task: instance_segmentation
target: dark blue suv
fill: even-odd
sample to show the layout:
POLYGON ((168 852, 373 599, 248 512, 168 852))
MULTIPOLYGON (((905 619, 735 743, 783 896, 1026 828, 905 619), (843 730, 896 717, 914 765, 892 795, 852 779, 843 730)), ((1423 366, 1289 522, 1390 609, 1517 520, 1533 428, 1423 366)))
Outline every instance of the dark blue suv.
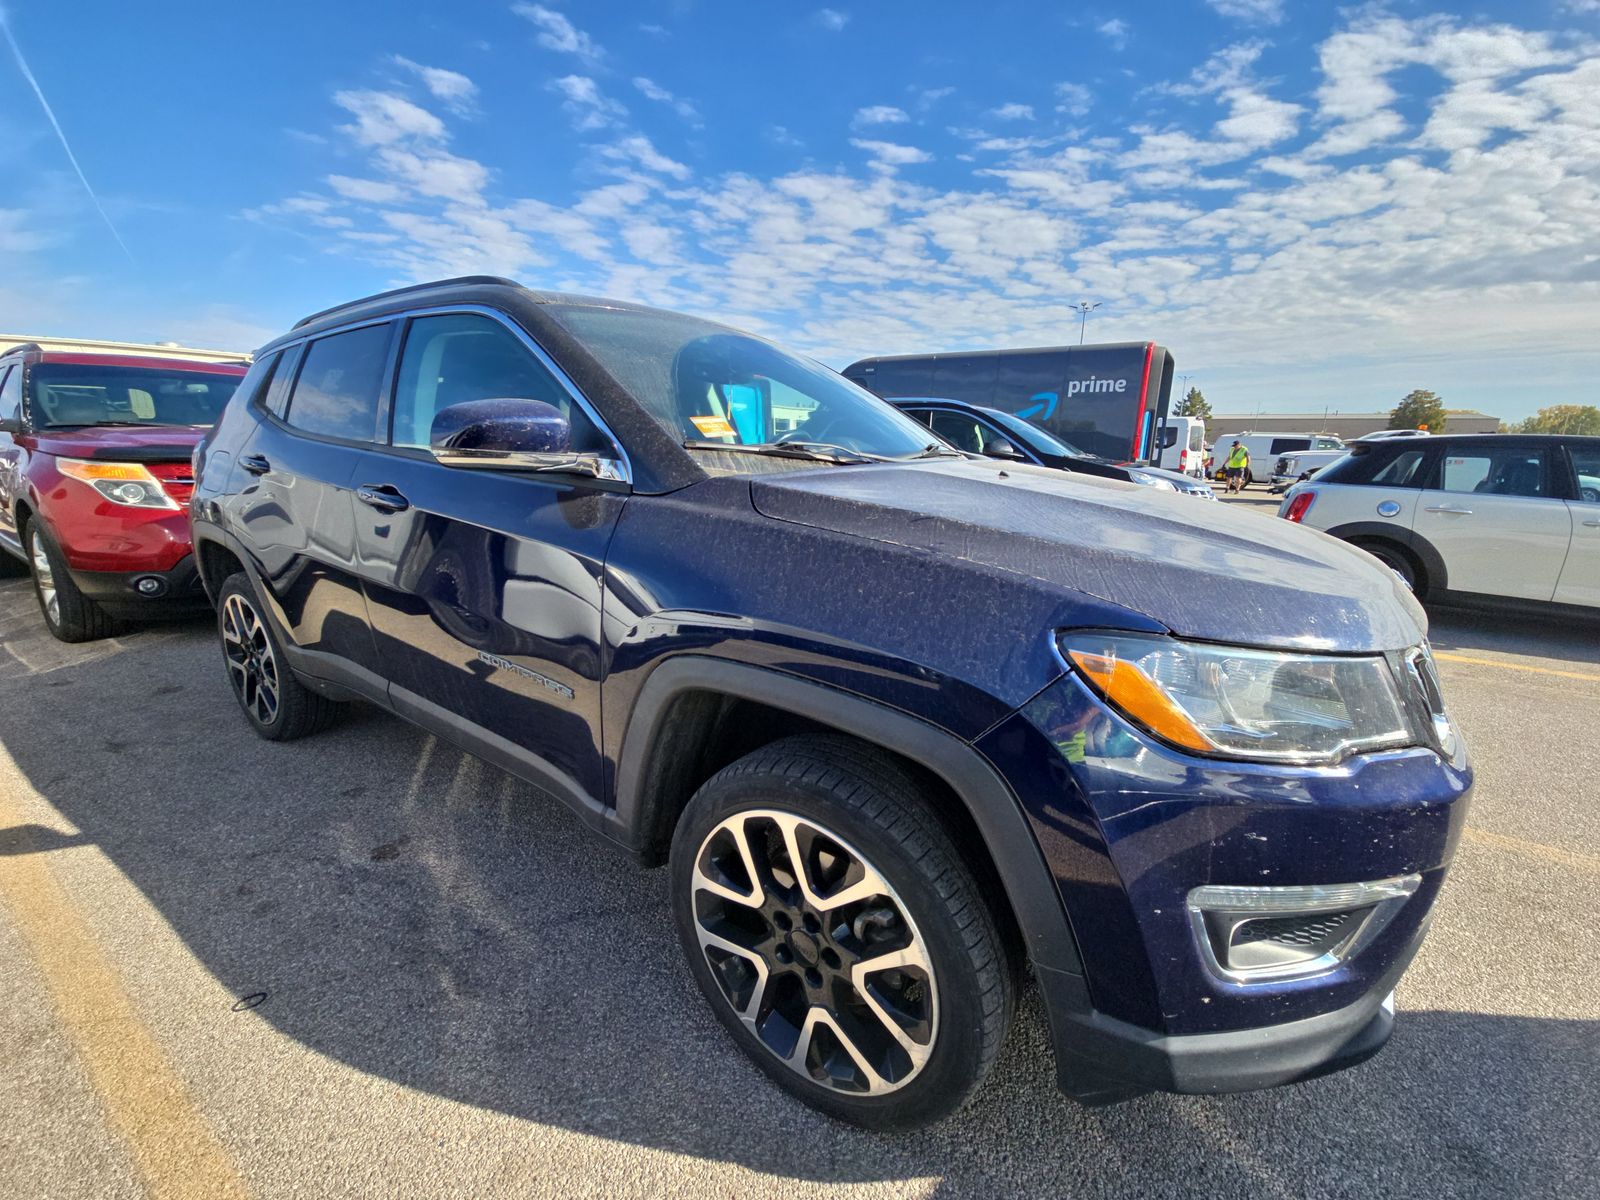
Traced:
POLYGON ((1062 1089, 1100 1103, 1155 1089, 1217 1093, 1298 1081, 1366 1059, 1389 1037, 1394 985, 1417 949, 1463 823, 1471 771, 1442 703, 1418 605, 1376 560, 1321 534, 1153 489, 954 453, 917 422, 818 364, 704 319, 474 277, 393 291, 312 316, 266 347, 198 456, 193 535, 232 687, 255 730, 277 740, 314 732, 349 698, 381 705, 530 782, 644 863, 667 865, 677 924, 694 978, 736 1041, 779 1083, 818 1108, 870 1127, 905 1128, 948 1114, 968 1097, 1000 1054, 1018 988, 1031 972, 1047 1004, 1062 1089))

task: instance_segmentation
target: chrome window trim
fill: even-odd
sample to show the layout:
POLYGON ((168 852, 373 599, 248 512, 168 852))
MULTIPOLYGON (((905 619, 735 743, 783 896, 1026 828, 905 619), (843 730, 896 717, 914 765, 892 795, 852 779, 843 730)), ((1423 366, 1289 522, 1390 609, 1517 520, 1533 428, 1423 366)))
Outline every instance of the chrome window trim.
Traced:
MULTIPOLYGON (((473 314, 494 320, 515 336, 543 367, 550 372, 559 385, 611 443, 620 461, 620 481, 632 485, 634 474, 630 458, 622 442, 566 372, 526 329, 501 310, 477 303, 445 303, 397 310, 320 329, 313 333, 287 338, 271 345, 271 352, 280 352, 331 335, 387 322, 408 322, 415 318, 459 314, 473 314)), ((399 359, 405 354, 402 341, 388 385, 388 399, 391 409, 399 375, 399 359)), ((385 440, 367 444, 373 449, 391 454, 405 449, 385 440)), ((288 429, 295 429, 292 423, 279 419, 288 429)))

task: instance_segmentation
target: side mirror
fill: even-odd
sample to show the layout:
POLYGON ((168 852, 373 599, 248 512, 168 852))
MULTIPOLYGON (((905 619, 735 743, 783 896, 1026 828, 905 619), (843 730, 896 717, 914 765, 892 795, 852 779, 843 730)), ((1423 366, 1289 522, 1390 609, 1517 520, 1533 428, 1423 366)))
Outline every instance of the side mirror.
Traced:
POLYGON ((620 462, 593 452, 578 452, 572 448, 572 429, 568 417, 554 406, 539 400, 512 398, 493 398, 460 403, 443 408, 435 415, 430 428, 430 451, 440 464, 453 467, 576 474, 595 478, 624 479, 620 462))
POLYGON ((1021 460, 1023 456, 1019 449, 1007 439, 997 437, 989 440, 984 446, 983 453, 985 457, 1004 460, 1021 460))
POLYGON ((13 416, 8 418, 0 418, 0 433, 16 436, 22 432, 22 428, 21 421, 13 416))

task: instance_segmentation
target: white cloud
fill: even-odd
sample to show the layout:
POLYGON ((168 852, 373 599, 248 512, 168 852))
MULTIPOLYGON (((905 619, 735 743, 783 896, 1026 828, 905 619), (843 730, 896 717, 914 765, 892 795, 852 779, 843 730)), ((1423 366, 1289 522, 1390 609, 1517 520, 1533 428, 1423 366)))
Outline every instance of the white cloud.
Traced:
POLYGON ((886 105, 876 105, 858 109, 852 120, 852 125, 856 127, 883 124, 905 123, 910 119, 908 114, 900 108, 886 105))
POLYGON ((327 177, 326 182, 337 193, 346 199, 377 204, 392 204, 400 201, 406 195, 403 189, 391 182, 349 177, 335 174, 327 177))
POLYGON ((823 28, 833 32, 838 32, 843 30, 850 20, 849 14, 842 11, 830 8, 821 8, 815 14, 815 20, 823 28))
POLYGON ((686 180, 692 174, 688 167, 659 152, 648 138, 634 133, 601 150, 604 156, 622 161, 631 161, 648 171, 667 175, 679 180, 686 180))
POLYGON ((1056 85, 1056 92, 1058 99, 1057 112, 1078 117, 1086 115, 1091 110, 1093 95, 1087 86, 1074 82, 1063 82, 1056 85))
POLYGON ((1033 120, 1035 115, 1032 106, 1015 102, 1008 102, 988 111, 988 115, 1000 120, 1033 120))
POLYGON ((1115 49, 1119 51, 1125 48, 1129 39, 1129 29, 1127 23, 1119 18, 1114 18, 1097 25, 1097 31, 1107 39, 1115 49))
POLYGON ((588 34, 576 28, 564 14, 538 4, 518 3, 512 6, 512 11, 530 21, 539 31, 535 38, 539 45, 556 52, 571 54, 589 63, 596 63, 603 55, 603 51, 588 34))
POLYGON ((1283 0, 1207 0, 1208 4, 1223 17, 1256 24, 1279 24, 1284 19, 1283 0))
POLYGON ((355 125, 342 127, 359 145, 368 146, 386 145, 410 139, 439 140, 445 136, 445 124, 435 115, 396 94, 367 90, 345 90, 335 94, 334 101, 356 119, 355 125))
POLYGON ((692 102, 677 96, 647 77, 637 76, 632 81, 635 88, 648 99, 666 105, 687 121, 699 122, 699 112, 692 102))
POLYGON ((890 142, 864 139, 851 139, 851 144, 869 154, 876 164, 894 166, 924 163, 932 160, 932 155, 918 148, 890 142))
POLYGON ((562 107, 570 115, 578 131, 591 131, 615 125, 627 114, 627 109, 619 102, 603 94, 593 79, 585 76, 569 75, 553 80, 550 86, 565 97, 562 107))
POLYGON ((923 88, 913 87, 909 89, 915 94, 916 106, 920 109, 925 111, 935 105, 941 100, 955 93, 956 88, 952 86, 941 86, 939 87, 923 88))
MULTIPOLYGON (((1118 297, 1099 334, 1106 339, 1157 337, 1214 383, 1227 408, 1276 403, 1286 387, 1315 406, 1384 407, 1397 397, 1369 389, 1417 374, 1454 403, 1471 403, 1477 380, 1502 379, 1504 397, 1524 396, 1558 378, 1582 384, 1600 285, 1593 230, 1600 226, 1600 57, 1575 40, 1437 17, 1402 20, 1364 9, 1344 17, 1315 52, 1323 73, 1316 93, 1256 75, 1265 48, 1253 41, 1223 48, 1185 81, 1156 90, 1155 116, 1131 126, 1018 138, 955 130, 979 156, 967 176, 940 174, 935 185, 907 168, 933 159, 924 148, 860 136, 851 144, 866 157, 835 166, 725 173, 703 178, 626 124, 625 115, 587 76, 568 76, 556 89, 589 135, 579 179, 590 184, 576 199, 501 196, 507 182, 483 163, 448 153, 449 132, 433 114, 342 94, 349 172, 256 211, 256 220, 294 227, 324 246, 408 279, 478 269, 514 274, 535 268, 546 284, 703 311, 793 342, 838 366, 863 353, 1059 342, 1075 295, 1118 297), (1328 150, 1339 141, 1364 147, 1358 160, 1328 150)), ((1080 84, 1057 92, 1061 104, 1087 108, 1091 98, 1080 84)), ((1278 46, 1275 61, 1313 52, 1278 46)), ((793 133, 769 127, 768 139, 792 142, 793 133)), ((1515 418, 1515 398, 1490 407, 1515 418)))
POLYGON ((423 65, 396 54, 391 60, 396 64, 416 74, 433 96, 458 111, 469 111, 477 94, 477 85, 466 75, 447 69, 423 65))

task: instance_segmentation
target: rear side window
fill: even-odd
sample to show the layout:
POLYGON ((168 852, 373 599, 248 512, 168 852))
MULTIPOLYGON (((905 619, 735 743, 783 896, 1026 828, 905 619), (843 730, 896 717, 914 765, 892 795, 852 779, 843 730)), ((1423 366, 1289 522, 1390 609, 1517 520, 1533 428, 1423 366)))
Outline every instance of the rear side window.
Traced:
POLYGON ((321 338, 309 343, 285 419, 297 428, 317 435, 370 442, 376 438, 377 415, 392 326, 387 324, 366 327, 321 338))
POLYGON ((453 314, 415 319, 409 327, 399 369, 391 441, 396 446, 428 448, 433 419, 440 410, 455 404, 487 399, 537 400, 558 408, 572 424, 572 443, 574 450, 609 452, 609 445, 559 382, 512 332, 493 319, 474 314, 453 314))
POLYGON ((1428 452, 1426 448, 1407 448, 1402 450, 1382 442, 1362 444, 1322 470, 1317 477, 1319 481, 1327 483, 1371 485, 1420 488, 1427 473, 1426 464, 1428 452))
POLYGON ((1524 449, 1498 449, 1473 453, 1446 453, 1441 465, 1439 490, 1456 493, 1535 497, 1547 495, 1541 453, 1524 449))
POLYGON ((1577 476, 1578 496, 1580 500, 1587 503, 1600 504, 1600 447, 1586 446, 1570 446, 1569 449, 1577 476))
POLYGON ((20 417, 20 405, 22 393, 21 384, 22 369, 19 365, 5 368, 4 378, 0 380, 0 419, 15 419, 20 417))
POLYGON ((282 356, 280 352, 258 363, 255 371, 251 376, 247 376, 247 381, 254 380, 249 395, 249 403, 260 408, 268 408, 267 401, 282 356))
POLYGON ((1270 444, 1269 455, 1275 455, 1303 451, 1310 448, 1310 438, 1274 438, 1270 444))

